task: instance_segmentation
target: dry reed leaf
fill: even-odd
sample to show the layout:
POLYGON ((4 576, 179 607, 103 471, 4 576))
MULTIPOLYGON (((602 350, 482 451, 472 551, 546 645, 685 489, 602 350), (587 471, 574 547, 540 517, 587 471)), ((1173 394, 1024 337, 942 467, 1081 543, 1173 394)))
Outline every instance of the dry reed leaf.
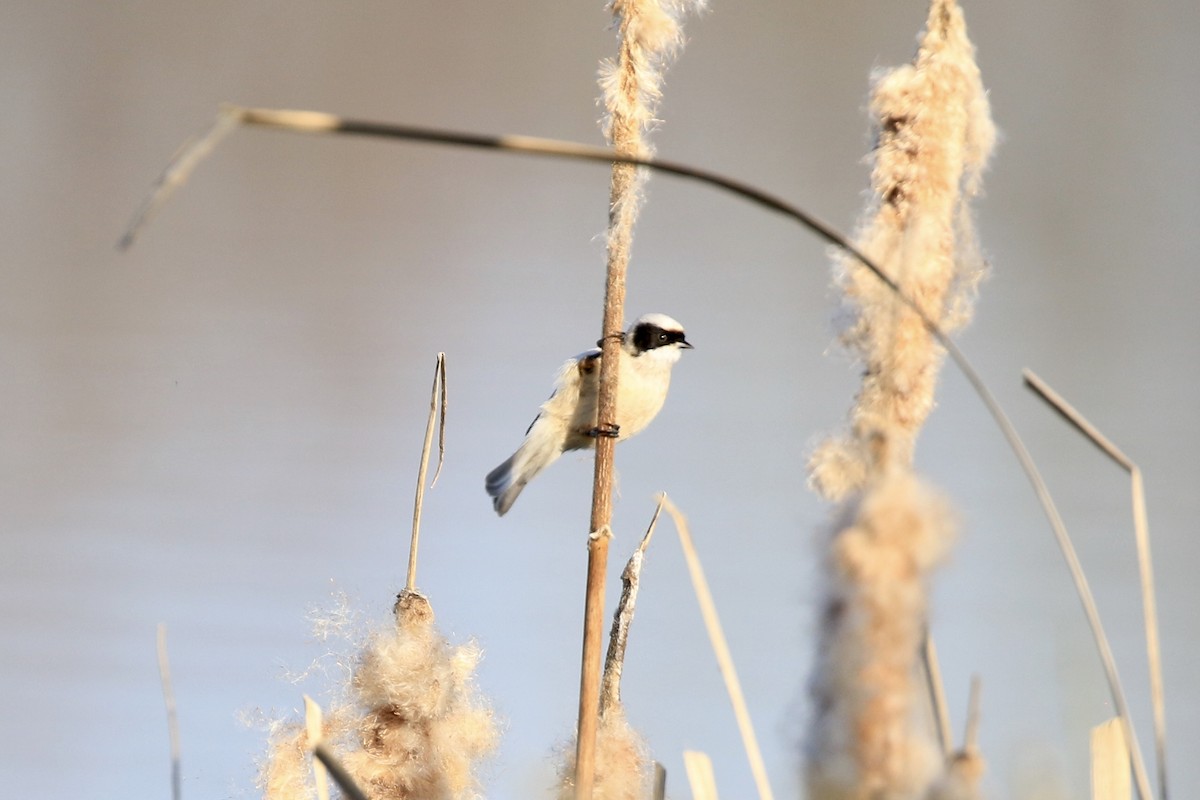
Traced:
POLYGON ((710 641, 730 699, 760 800, 771 800, 773 793, 738 676, 700 560, 692 541, 686 518, 664 494, 661 501, 674 521, 687 564, 697 599, 710 641))
MULTIPOLYGON (((323 716, 320 706, 308 695, 303 696, 305 712, 305 729, 308 747, 315 748, 323 741, 323 716)), ((316 791, 318 800, 329 800, 328 774, 324 765, 318 759, 312 759, 312 766, 316 791)))
POLYGON ((704 752, 688 750, 683 753, 685 768, 693 800, 718 800, 718 795, 714 771, 710 758, 704 752))
POLYGON ((1131 800, 1132 790, 1130 767, 1130 754, 1126 742, 1120 718, 1113 718, 1093 728, 1091 732, 1091 778, 1092 800, 1131 800))

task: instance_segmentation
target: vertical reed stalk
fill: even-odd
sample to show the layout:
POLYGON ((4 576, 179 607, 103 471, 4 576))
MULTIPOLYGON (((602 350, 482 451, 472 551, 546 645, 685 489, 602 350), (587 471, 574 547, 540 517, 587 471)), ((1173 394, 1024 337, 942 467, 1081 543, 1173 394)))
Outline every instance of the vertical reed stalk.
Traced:
MULTIPOLYGON (((601 79, 606 111, 606 133, 618 156, 649 157, 653 151, 643 136, 654 119, 654 111, 661 93, 661 72, 666 60, 682 43, 679 23, 660 0, 612 0, 610 7, 618 28, 619 51, 616 61, 602 64, 601 79)), ((576 799, 591 800, 595 777, 595 744, 598 725, 605 586, 611 523, 615 438, 597 437, 590 525, 576 755, 576 799)), ((612 167, 604 310, 602 322, 597 424, 599 430, 611 430, 616 424, 620 332, 623 326, 627 270, 635 220, 640 206, 642 173, 636 165, 615 162, 612 167)))

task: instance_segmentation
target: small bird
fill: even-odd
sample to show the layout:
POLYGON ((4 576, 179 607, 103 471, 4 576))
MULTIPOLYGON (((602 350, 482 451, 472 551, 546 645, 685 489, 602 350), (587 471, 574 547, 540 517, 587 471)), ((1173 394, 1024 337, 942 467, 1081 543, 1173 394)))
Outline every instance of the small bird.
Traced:
POLYGON ((557 378, 554 390, 527 431, 524 440, 515 453, 486 476, 486 489, 499 516, 506 514, 529 481, 566 451, 593 447, 597 436, 607 436, 623 440, 640 432, 653 420, 663 406, 668 391, 671 371, 684 349, 692 349, 679 322, 664 314, 652 313, 640 317, 623 333, 619 334, 622 352, 619 365, 616 426, 603 430, 598 427, 598 390, 601 350, 597 348, 582 353, 564 364, 557 378))

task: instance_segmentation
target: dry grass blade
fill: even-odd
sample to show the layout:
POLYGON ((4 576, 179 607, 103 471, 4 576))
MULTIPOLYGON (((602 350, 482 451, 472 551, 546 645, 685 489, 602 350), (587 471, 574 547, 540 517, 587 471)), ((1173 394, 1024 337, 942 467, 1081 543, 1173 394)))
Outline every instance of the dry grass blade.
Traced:
MULTIPOLYGON (((305 726, 307 738, 310 748, 315 748, 321 745, 323 738, 323 714, 319 705, 309 695, 303 695, 305 711, 305 726)), ((319 760, 313 759, 313 771, 318 800, 329 800, 328 774, 325 767, 319 760)))
POLYGON ((654 772, 652 796, 652 800, 665 800, 666 796, 666 770, 660 762, 654 762, 654 772))
POLYGON ((1033 391, 1083 435, 1123 468, 1131 472, 1136 468, 1133 462, 1113 443, 1105 436, 1078 411, 1031 370, 1025 369, 1022 374, 1026 387, 1033 391))
POLYGON ((609 708, 620 703, 620 684, 629 631, 635 610, 640 581, 640 576, 646 550, 652 537, 662 510, 664 495, 660 495, 659 501, 643 539, 629 560, 622 574, 622 593, 614 615, 602 678, 599 707, 601 715, 609 708))
POLYGON ((1120 720, 1115 717, 1093 728, 1091 734, 1091 770, 1092 800, 1130 800, 1131 794, 1130 788, 1129 755, 1120 720))
POLYGON ((132 246, 140 232, 157 213, 175 191, 184 185, 198 164, 214 151, 217 145, 241 123, 241 110, 236 107, 230 106, 222 109, 213 125, 205 134, 193 137, 183 144, 171 160, 140 207, 118 243, 118 249, 125 250, 132 246))
POLYGON ((689 570, 697 599, 709 635, 716 659, 727 688, 758 792, 760 800, 770 800, 773 796, 760 750, 733 661, 703 569, 691 538, 686 519, 670 500, 663 494, 663 505, 674 521, 689 570))
POLYGON ((697 751, 684 751, 683 755, 685 768, 692 794, 693 800, 718 800, 718 796, 714 773, 711 761, 705 753, 697 751))
POLYGON ((406 586, 406 591, 416 592, 415 586, 421 517, 429 459, 431 450, 436 417, 439 409, 439 395, 442 413, 441 424, 442 436, 439 441, 439 460, 434 480, 440 472, 444 455, 444 436, 446 397, 445 384, 445 353, 438 353, 437 358, 429 411, 418 475, 414 505, 413 520, 406 586))
MULTIPOLYGON (((1031 370, 1027 369, 1022 372, 1025 384, 1079 432, 1130 474, 1134 531, 1138 560, 1155 732, 1156 757, 1160 799, 1168 798, 1166 764, 1166 734, 1165 705, 1156 604, 1156 595, 1142 475, 1138 466, 1078 411, 1031 370)), ((1140 758, 1131 723, 1123 713, 1128 727, 1125 733, 1135 757, 1140 758)))
MULTIPOLYGON (((1025 446, 1018 437, 1009 439, 1020 461, 1049 520, 1057 543, 1067 565, 1098 649, 1115 706, 1127 727, 1128 737, 1134 745, 1130 747, 1140 800, 1152 800, 1142 756, 1132 733, 1132 724, 1124 692, 1111 648, 1102 624, 1092 591, 1070 536, 1045 483, 1025 446)), ((1016 437, 1015 430, 1004 415, 1005 431, 1012 430, 1012 436, 1016 437)))
POLYGON ((978 748, 978 736, 981 713, 981 679, 979 675, 973 675, 971 681, 966 726, 964 735, 963 748, 964 752, 976 752, 978 748))
POLYGON ((923 664, 928 686, 928 693, 933 718, 944 756, 949 756, 953 749, 948 708, 936 647, 931 633, 926 629, 922 653, 923 664))
POLYGON ((157 627, 157 658, 162 691, 167 717, 171 765, 171 783, 173 800, 181 800, 181 748, 176 703, 172 686, 166 639, 166 626, 161 622, 157 627))
POLYGON ((448 395, 446 381, 445 353, 439 353, 438 360, 438 369, 441 387, 440 392, 439 426, 438 431, 438 452, 439 458, 430 487, 435 487, 444 463, 445 451, 446 416, 448 401, 448 395))

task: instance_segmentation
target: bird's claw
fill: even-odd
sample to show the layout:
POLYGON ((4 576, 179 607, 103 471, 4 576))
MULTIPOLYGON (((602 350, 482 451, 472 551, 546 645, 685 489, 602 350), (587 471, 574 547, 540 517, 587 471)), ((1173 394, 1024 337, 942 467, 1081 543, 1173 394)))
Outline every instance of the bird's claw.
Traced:
POLYGON ((587 435, 593 438, 611 438, 615 439, 619 437, 620 426, 614 423, 610 423, 597 426, 588 431, 587 435))
POLYGON ((625 339, 625 332, 617 332, 615 333, 609 333, 597 340, 596 346, 602 348, 606 339, 614 339, 619 343, 623 343, 625 339))

